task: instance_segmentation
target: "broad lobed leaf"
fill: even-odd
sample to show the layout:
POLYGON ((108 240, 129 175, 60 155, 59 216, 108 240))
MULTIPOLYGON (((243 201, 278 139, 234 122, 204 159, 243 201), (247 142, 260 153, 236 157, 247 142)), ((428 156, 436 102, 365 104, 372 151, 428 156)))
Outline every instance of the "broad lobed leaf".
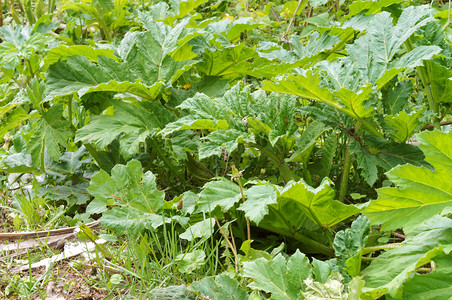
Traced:
POLYGON ((434 171, 425 167, 418 167, 411 165, 405 165, 396 167, 387 173, 388 178, 398 187, 389 187, 378 189, 379 198, 371 202, 364 212, 373 224, 382 224, 382 230, 403 228, 407 231, 412 230, 419 222, 419 220, 426 220, 436 215, 444 208, 452 205, 452 187, 450 184, 448 175, 452 172, 452 135, 438 131, 432 132, 424 132, 417 135, 420 142, 420 147, 423 151, 425 155, 425 160, 431 164, 435 170, 434 171))

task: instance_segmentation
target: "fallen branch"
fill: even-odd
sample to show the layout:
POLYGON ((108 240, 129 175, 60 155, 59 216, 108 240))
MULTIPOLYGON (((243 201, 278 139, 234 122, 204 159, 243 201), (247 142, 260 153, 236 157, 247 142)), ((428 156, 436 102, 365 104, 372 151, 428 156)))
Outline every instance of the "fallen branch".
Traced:
MULTIPOLYGON (((56 236, 60 236, 66 234, 70 234, 74 233, 74 230, 80 226, 74 226, 72 227, 59 229, 47 231, 29 232, 2 233, 0 233, 0 240, 7 240, 11 241, 23 239, 22 240, 37 238, 56 236)), ((91 229, 96 228, 100 226, 100 221, 95 221, 84 224, 91 229)))
POLYGON ((17 251, 17 254, 20 254, 21 250, 40 247, 41 245, 45 245, 51 248, 58 249, 62 248, 66 241, 76 238, 77 233, 73 232, 75 233, 70 233, 56 236, 48 237, 44 237, 37 239, 30 239, 9 244, 0 245, 0 252, 4 252, 17 251))
POLYGON ((79 255, 83 253, 87 253, 93 251, 97 244, 102 244, 106 242, 106 240, 100 239, 93 243, 94 242, 81 243, 75 246, 71 246, 66 249, 61 253, 32 264, 28 264, 11 269, 11 272, 15 273, 17 272, 26 271, 30 269, 35 269, 44 266, 48 269, 50 267, 55 263, 59 261, 79 255))

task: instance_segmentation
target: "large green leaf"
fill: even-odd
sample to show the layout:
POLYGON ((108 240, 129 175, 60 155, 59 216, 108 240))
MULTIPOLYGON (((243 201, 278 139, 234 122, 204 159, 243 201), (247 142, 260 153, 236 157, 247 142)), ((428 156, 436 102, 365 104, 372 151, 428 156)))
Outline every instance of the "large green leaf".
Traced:
POLYGON ((385 113, 389 115, 393 115, 399 113, 407 102, 411 94, 414 90, 411 81, 406 81, 400 82, 395 86, 391 86, 391 88, 382 90, 383 102, 385 113))
POLYGON ((93 116, 91 122, 77 131, 75 141, 82 141, 92 143, 102 150, 117 138, 120 138, 120 153, 127 159, 139 152, 140 143, 143 143, 147 138, 152 136, 160 126, 160 122, 156 115, 140 107, 117 100, 112 100, 115 110, 115 115, 107 115, 93 116))
POLYGON ((336 153, 337 147, 337 138, 336 134, 332 133, 332 134, 328 135, 325 141, 323 146, 320 150, 321 158, 318 165, 314 165, 314 172, 311 168, 310 171, 311 173, 315 173, 319 175, 319 178, 329 177, 331 169, 333 164, 333 160, 336 153))
POLYGON ((11 111, 5 116, 1 118, 0 129, 0 137, 2 137, 6 134, 11 130, 15 128, 23 122, 31 118, 32 116, 33 115, 27 113, 22 107, 18 107, 14 109, 13 108, 17 106, 15 105, 8 105, 5 107, 5 113, 11 109, 11 111))
MULTIPOLYGON (((189 20, 185 19, 173 27, 160 22, 151 21, 144 24, 148 32, 130 32, 125 36, 120 45, 118 50, 122 59, 129 61, 134 68, 140 72, 148 75, 152 78, 157 78, 167 80, 173 75, 167 74, 167 70, 184 64, 180 62, 176 62, 172 59, 173 53, 178 52, 192 39, 197 36, 192 29, 186 28, 189 20), (144 66, 139 66, 140 61, 149 63, 149 70, 145 70, 144 66)), ((188 60, 186 57, 184 60, 188 60)))
POLYGON ((367 100, 372 89, 369 85, 368 87, 362 88, 361 92, 356 93, 346 88, 343 88, 335 92, 335 95, 339 98, 341 103, 345 105, 352 113, 354 118, 359 120, 367 118, 372 117, 373 113, 373 107, 366 107, 365 99, 367 100))
POLYGON ((238 282, 234 279, 229 277, 228 275, 223 274, 213 277, 207 277, 199 281, 195 281, 190 285, 190 289, 199 292, 210 299, 221 300, 244 300, 248 299, 248 295, 245 291, 241 289, 238 282))
MULTIPOLYGON (((271 129, 267 134, 271 144, 275 145, 278 141, 288 149, 292 148, 295 141, 295 137, 298 127, 294 119, 295 110, 299 104, 295 96, 287 95, 283 95, 275 93, 267 95, 261 89, 253 94, 251 99, 247 100, 252 103, 250 112, 247 114, 261 121, 271 129)), ((245 89, 243 92, 247 92, 245 89)))
MULTIPOLYGON (((344 99, 341 104, 336 97, 334 97, 330 90, 323 86, 321 75, 310 70, 303 75, 297 74, 298 75, 290 74, 274 82, 265 80, 263 88, 265 90, 296 95, 304 98, 321 102, 326 104, 344 113, 353 118, 357 119, 371 132, 377 136, 380 136, 372 121, 364 118, 369 116, 371 110, 364 107, 364 103, 361 103, 371 90, 370 87, 366 87, 364 92, 357 94, 348 89, 344 89, 337 92, 337 96, 344 99)), ((328 63, 325 67, 329 68, 328 63)), ((337 81, 338 77, 333 79, 337 81)), ((336 66, 340 68, 340 64, 336 66)))
POLYGON ((73 174, 78 173, 83 171, 82 165, 88 163, 92 160, 83 158, 86 154, 86 148, 83 146, 77 150, 73 152, 66 152, 60 157, 58 161, 46 160, 45 168, 50 171, 69 174, 73 174))
POLYGON ((199 130, 204 129, 212 131, 219 130, 227 130, 229 127, 225 120, 217 120, 219 121, 201 119, 201 120, 191 115, 183 117, 176 121, 169 124, 162 130, 159 133, 165 136, 177 131, 191 129, 195 130, 199 130))
POLYGON ((439 102, 443 102, 448 103, 452 102, 452 79, 451 81, 452 75, 452 69, 441 66, 435 63, 432 63, 432 74, 434 74, 432 80, 432 93, 434 98, 439 102))
MULTIPOLYGON (((415 7, 411 6, 403 10, 401 15, 398 20, 396 25, 393 25, 392 19, 389 13, 383 12, 375 15, 366 27, 367 33, 355 41, 355 43, 347 47, 348 53, 351 58, 355 60, 357 68, 364 78, 364 84, 375 83, 387 70, 392 68, 393 60, 394 56, 400 49, 403 43, 419 28, 434 20, 427 6, 423 6, 415 7)), ((420 52, 415 55, 408 53, 402 58, 404 64, 394 62, 394 67, 405 68, 412 63, 416 65, 420 57, 424 59, 430 58, 435 54, 439 53, 440 48, 435 46, 429 46, 425 49, 429 54, 426 56, 420 53, 424 51, 415 50, 420 52)), ((403 71, 401 68, 398 72, 403 71)), ((392 73, 391 76, 397 75, 392 73)))
POLYGON ((305 285, 303 281, 307 279, 310 276, 312 268, 307 257, 297 250, 288 260, 279 254, 270 261, 264 258, 260 258, 252 262, 244 262, 243 276, 255 279, 248 286, 254 289, 262 290, 272 295, 272 299, 297 299, 299 293, 305 285))
POLYGON ((138 160, 133 160, 124 165, 116 165, 111 171, 111 176, 102 170, 92 178, 88 192, 96 198, 87 206, 87 212, 92 213, 103 213, 101 220, 102 224, 119 235, 125 232, 135 237, 140 234, 146 229, 154 229, 168 221, 164 216, 156 214, 162 212, 164 201, 164 192, 158 190, 155 180, 155 176, 149 171, 143 174, 141 164, 138 160), (114 208, 109 210, 110 205, 114 208))
POLYGON ((299 59, 304 59, 306 62, 308 58, 310 62, 313 61, 314 56, 324 51, 329 50, 337 43, 340 42, 340 37, 328 33, 327 31, 320 36, 316 31, 312 33, 308 42, 304 47, 299 40, 295 37, 292 38, 291 41, 293 45, 293 52, 297 55, 299 59))
POLYGON ((371 186, 375 183, 378 178, 378 171, 377 167, 379 163, 378 157, 368 152, 368 150, 363 147, 356 141, 351 141, 349 144, 349 148, 351 153, 355 154, 357 159, 358 167, 361 171, 360 175, 364 178, 367 183, 371 186))
MULTIPOLYGON (((381 295, 388 293, 394 297, 398 297, 402 296, 402 291, 403 283, 408 280, 413 273, 420 267, 429 262, 437 256, 444 252, 447 254, 452 250, 452 219, 437 216, 429 220, 420 224, 409 234, 402 247, 390 250, 383 253, 373 260, 369 267, 364 270, 366 285, 365 289, 368 293, 381 295)), ((422 291, 427 292, 430 288, 435 290, 435 286, 429 287, 422 291)))
POLYGON ((22 66, 24 63, 24 59, 30 61, 39 57, 37 54, 45 51, 48 47, 50 43, 54 41, 53 37, 35 32, 32 31, 32 27, 19 25, 14 28, 10 25, 0 27, 0 37, 3 41, 0 45, 0 65, 10 65, 22 70, 22 66))
POLYGON ((206 259, 206 255, 204 251, 205 250, 198 250, 200 249, 190 252, 186 253, 182 253, 176 256, 175 260, 178 270, 182 273, 188 274, 192 273, 196 270, 203 266, 207 262, 206 259))
POLYGON ((246 47, 244 42, 240 44, 235 46, 232 45, 226 48, 212 52, 206 49, 203 60, 195 66, 207 76, 222 76, 237 77, 242 69, 246 70, 250 69, 252 65, 248 62, 257 56, 256 50, 246 47))
POLYGON ((152 31, 127 33, 119 46, 118 51, 123 62, 119 62, 115 59, 102 56, 85 49, 75 56, 66 57, 67 61, 61 60, 50 66, 47 75, 49 91, 47 98, 49 100, 56 96, 67 95, 77 92, 80 97, 87 93, 106 91, 121 93, 127 92, 149 100, 154 100, 160 92, 164 83, 172 83, 194 62, 182 61, 176 62, 171 56, 171 52, 179 49, 178 40, 184 37, 184 29, 185 23, 178 24, 173 28, 162 23, 153 22, 152 31), (97 56, 97 62, 89 61, 97 56))
POLYGON ((321 134, 322 134, 326 131, 331 129, 330 127, 319 121, 315 121, 309 125, 303 132, 301 136, 296 145, 294 153, 291 156, 287 161, 291 162, 298 161, 306 162, 309 157, 311 150, 313 146, 317 141, 321 134))
POLYGON ((256 185, 246 190, 244 193, 247 199, 238 209, 244 211, 246 216, 253 222, 259 225, 260 221, 268 214, 269 210, 268 206, 277 203, 277 194, 275 188, 270 184, 263 185, 256 185))
POLYGON ((60 61, 50 66, 47 75, 47 84, 49 91, 46 99, 50 100, 57 96, 68 95, 75 93, 80 97, 88 93, 99 91, 106 91, 122 93, 127 92, 131 93, 146 99, 153 100, 158 94, 162 86, 162 82, 151 82, 149 86, 143 83, 139 76, 131 73, 130 66, 126 63, 120 63, 113 59, 102 56, 98 56, 97 63, 91 61, 84 56, 77 55, 68 57, 66 61, 60 61))
POLYGON ((307 71, 306 75, 290 75, 286 76, 282 79, 275 82, 268 81, 264 81, 263 89, 269 91, 292 94, 308 99, 323 102, 337 109, 342 110, 342 106, 335 100, 329 90, 321 86, 321 80, 320 75, 316 74, 311 71, 307 71))
POLYGON ((415 274, 403 287, 403 292, 402 299, 411 300, 420 300, 429 299, 448 300, 452 294, 452 255, 449 253, 448 255, 442 254, 434 258, 435 268, 431 273, 425 274, 415 274))
POLYGON ((313 188, 308 185, 302 180, 298 182, 292 182, 282 189, 278 198, 294 201, 309 218, 323 228, 328 228, 333 226, 339 222, 359 212, 359 209, 352 205, 346 205, 334 199, 335 195, 335 190, 330 186, 331 182, 328 178, 325 178, 317 188, 313 188))
POLYGON ((429 164, 424 161, 425 156, 422 151, 417 147, 413 145, 404 143, 398 143, 378 138, 370 135, 366 135, 365 139, 365 143, 369 152, 374 153, 378 158, 378 164, 385 168, 387 170, 396 166, 408 163, 417 166, 425 166, 429 167, 429 164))
POLYGON ((216 99, 212 99, 204 94, 198 93, 193 97, 188 99, 177 107, 184 110, 186 110, 190 113, 186 116, 181 118, 174 122, 167 125, 159 134, 168 135, 176 131, 188 129, 197 129, 220 130, 227 130, 229 127, 227 121, 229 119, 227 115, 227 108, 220 102, 216 99))
POLYGON ((202 143, 199 149, 199 158, 202 159, 215 155, 220 157, 223 152, 223 149, 227 151, 228 154, 232 153, 237 148, 239 143, 254 142, 254 138, 251 134, 244 132, 239 131, 232 129, 227 130, 221 130, 215 131, 210 134, 206 137, 204 139, 209 141, 202 143))
MULTIPOLYGON (((164 287, 160 287, 158 286, 149 291, 147 296, 149 300, 173 299, 188 300, 196 300, 197 296, 194 292, 190 290, 185 284, 179 285, 172 285, 164 287)), ((158 2, 161 3, 163 2, 158 2)))
POLYGON ((391 5, 396 3, 403 2, 400 0, 384 0, 380 1, 368 0, 357 0, 359 1, 354 1, 350 4, 349 9, 349 14, 347 15, 347 19, 363 11, 366 11, 366 14, 374 14, 379 11, 383 8, 391 5))
POLYGON ((71 46, 61 45, 62 46, 55 47, 49 50, 45 59, 45 63, 48 65, 51 65, 55 63, 60 59, 65 60, 71 56, 80 55, 85 57, 93 62, 97 61, 98 56, 103 56, 118 60, 118 59, 113 53, 114 51, 110 49, 96 49, 89 46, 83 45, 75 45, 71 46))
POLYGON ((43 113, 42 117, 37 121, 36 126, 33 131, 33 134, 27 144, 27 153, 31 154, 33 164, 36 166, 40 166, 43 171, 44 169, 44 157, 45 153, 48 153, 51 159, 55 161, 59 159, 61 154, 60 147, 66 147, 68 141, 72 134, 70 127, 70 122, 62 118, 63 110, 63 105, 59 104, 54 104, 50 109, 43 113))
POLYGON ((207 0, 172 0, 171 3, 176 13, 176 15, 165 18, 165 23, 172 25, 176 19, 181 19, 191 12, 197 7, 206 2, 207 0))
POLYGON ((424 110, 414 110, 407 114, 405 110, 403 110, 395 115, 389 115, 385 116, 385 120, 386 124, 390 125, 391 129, 390 133, 396 141, 403 143, 413 136, 413 134, 423 126, 428 121, 422 121, 422 117, 424 110))
POLYGON ((351 228, 344 230, 338 232, 335 237, 334 242, 334 248, 338 256, 343 256, 347 258, 351 257, 357 253, 357 252, 365 247, 366 243, 370 230, 370 224, 365 216, 362 215, 352 223, 351 228))
MULTIPOLYGON (((417 166, 430 166, 424 159, 425 157, 421 150, 417 147, 409 144, 393 142, 366 134, 363 145, 357 141, 353 140, 349 143, 350 151, 357 157, 358 167, 361 171, 361 175, 371 187, 374 184, 378 177, 378 166, 382 167, 386 170, 388 170, 402 164, 411 164, 417 166)), ((401 124, 403 131, 406 127, 402 124, 401 124)))
POLYGON ((187 129, 205 129, 213 132, 203 138, 204 141, 199 148, 199 154, 200 160, 213 155, 221 156, 223 147, 229 153, 235 150, 239 143, 247 144, 255 141, 255 136, 263 133, 273 145, 279 142, 288 149, 293 148, 297 126, 294 121, 294 115, 297 104, 295 97, 286 95, 279 95, 275 93, 268 95, 260 89, 251 94, 251 87, 238 83, 225 92, 223 97, 211 98, 203 94, 199 93, 181 103, 178 108, 186 111, 187 115, 174 122, 167 125, 160 133, 164 135, 170 134, 176 131, 187 129))
POLYGON ((215 222, 214 218, 208 218, 204 220, 194 224, 190 226, 186 229, 186 231, 179 235, 180 238, 185 240, 192 241, 197 238, 212 236, 214 231, 215 222))
POLYGON ((230 209, 235 203, 241 200, 241 196, 239 186, 236 184, 223 178, 217 181, 211 181, 204 185, 203 190, 199 195, 196 211, 205 213, 214 210, 218 205, 224 210, 230 209))
POLYGON ((388 178, 398 187, 389 187, 378 189, 379 196, 377 200, 371 202, 364 212, 373 224, 382 224, 382 230, 391 230, 399 228, 404 228, 407 232, 417 225, 419 221, 428 219, 436 215, 444 208, 452 205, 452 186, 449 181, 449 175, 452 171, 452 135, 436 131, 431 132, 424 132, 416 136, 420 142, 420 147, 424 153, 427 161, 436 169, 433 171, 425 167, 418 167, 410 165, 405 165, 396 167, 387 173, 388 178))
POLYGON ((364 215, 362 215, 352 222, 351 228, 337 232, 334 239, 334 248, 337 256, 340 257, 340 260, 345 263, 348 274, 353 277, 357 276, 361 270, 361 261, 362 249, 365 247, 368 236, 370 232, 370 223, 364 215))

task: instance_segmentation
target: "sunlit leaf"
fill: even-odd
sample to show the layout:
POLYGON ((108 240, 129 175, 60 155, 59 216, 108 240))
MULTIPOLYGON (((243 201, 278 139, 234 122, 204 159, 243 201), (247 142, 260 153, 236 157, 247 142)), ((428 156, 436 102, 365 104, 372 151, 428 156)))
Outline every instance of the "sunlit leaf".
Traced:
POLYGON ((371 202, 364 212, 373 224, 382 224, 382 230, 394 230, 398 228, 403 228, 408 231, 415 227, 419 222, 419 220, 426 220, 436 215, 445 207, 452 205, 452 187, 450 183, 448 174, 452 173, 452 156, 451 152, 452 146, 452 135, 436 131, 432 132, 424 132, 416 136, 421 143, 419 147, 424 151, 426 161, 430 163, 435 169, 435 172, 425 167, 418 167, 410 165, 405 165, 396 167, 387 173, 388 178, 398 187, 389 187, 378 189, 378 199, 371 202))
POLYGON ((279 254, 270 261, 264 258, 259 258, 252 262, 244 262, 244 267, 243 272, 245 277, 249 277, 255 280, 247 286, 255 289, 262 290, 268 293, 271 293, 273 299, 297 299, 299 291, 306 285, 303 281, 309 277, 312 268, 307 257, 297 250, 288 260, 279 254))
POLYGON ((213 277, 215 278, 209 277, 204 278, 200 281, 195 281, 190 285, 190 289, 200 292, 209 299, 222 300, 226 299, 235 300, 245 300, 249 297, 246 291, 241 289, 238 282, 234 279, 227 275, 223 274, 213 277))

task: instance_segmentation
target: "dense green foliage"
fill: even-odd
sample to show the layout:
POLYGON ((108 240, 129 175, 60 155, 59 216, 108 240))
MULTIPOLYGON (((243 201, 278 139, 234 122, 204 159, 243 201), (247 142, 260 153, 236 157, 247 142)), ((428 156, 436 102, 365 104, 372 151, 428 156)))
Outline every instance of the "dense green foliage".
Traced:
POLYGON ((41 182, 34 178, 30 192, 13 194, 11 208, 17 230, 33 230, 100 219, 103 228, 119 237, 126 235, 130 248, 144 265, 131 267, 168 277, 167 282, 150 281, 155 294, 191 299, 202 294, 210 299, 410 299, 449 299, 452 257, 452 184, 452 139, 449 110, 452 102, 452 56, 449 6, 411 1, 276 1, 265 5, 258 1, 175 1, 151 3, 127 1, 65 0, 61 2, 23 1, 20 7, 10 1, 4 2, 0 31, 0 138, 3 144, 0 160, 4 188, 8 189, 9 173, 43 175, 41 182))

